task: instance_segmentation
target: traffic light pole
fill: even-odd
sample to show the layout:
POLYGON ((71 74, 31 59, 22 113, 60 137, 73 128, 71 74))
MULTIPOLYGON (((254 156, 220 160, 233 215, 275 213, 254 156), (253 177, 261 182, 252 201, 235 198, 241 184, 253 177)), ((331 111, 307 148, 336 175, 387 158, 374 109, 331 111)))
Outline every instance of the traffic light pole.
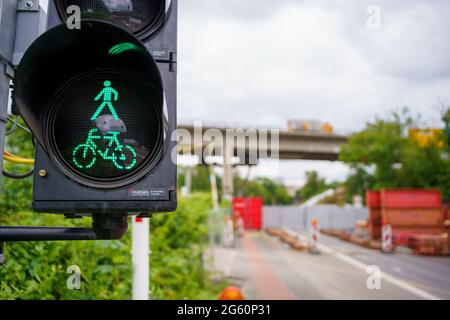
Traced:
POLYGON ((5 259, 4 254, 4 247, 6 242, 31 241, 49 241, 72 240, 99 240, 93 229, 89 228, 75 228, 53 227, 33 227, 11 226, 0 226, 0 265, 2 265, 5 259))
POLYGON ((93 218, 92 228, 77 228, 55 227, 39 227, 17 226, 0 226, 0 242, 33 241, 48 241, 71 240, 117 240, 122 238, 128 228, 128 219, 126 215, 124 215, 113 217, 109 215, 94 215, 93 218))
POLYGON ((0 226, 0 264, 2 264, 4 260, 3 251, 4 243, 8 242, 31 241, 67 241, 90 240, 120 240, 128 229, 128 218, 126 215, 114 217, 107 215, 102 216, 94 215, 93 219, 92 228, 77 228, 55 227, 36 227, 14 226, 0 226))
POLYGON ((14 69, 12 65, 12 59, 14 48, 15 31, 16 27, 17 6, 17 0, 0 0, 0 156, 0 192, 1 190, 1 181, 3 166, 3 156, 5 132, 7 119, 7 111, 10 89, 10 83, 11 79, 14 75, 14 69))
POLYGON ((4 254, 4 247, 6 242, 29 241, 49 241, 72 240, 99 240, 93 229, 87 228, 75 228, 53 227, 22 227, 20 226, 6 227, 1 226, 0 229, 0 266, 4 263, 5 259, 4 254))
POLYGON ((0 242, 34 241, 48 241, 71 240, 99 240, 93 229, 89 228, 76 228, 54 227, 29 227, 15 226, 11 227, 5 226, 0 226, 0 242))

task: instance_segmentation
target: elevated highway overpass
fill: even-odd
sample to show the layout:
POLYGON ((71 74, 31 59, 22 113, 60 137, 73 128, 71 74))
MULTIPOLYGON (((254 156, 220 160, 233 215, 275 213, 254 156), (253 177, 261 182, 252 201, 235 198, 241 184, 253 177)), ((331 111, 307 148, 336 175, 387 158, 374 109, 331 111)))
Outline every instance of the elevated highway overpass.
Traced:
MULTIPOLYGON (((278 152, 279 159, 284 160, 318 160, 337 161, 341 147, 348 142, 349 136, 345 135, 305 132, 298 132, 278 131, 279 141, 279 145, 278 150, 270 143, 272 135, 276 135, 273 130, 242 128, 244 129, 228 128, 204 127, 196 130, 204 134, 209 131, 214 130, 221 133, 223 141, 223 145, 225 145, 227 130, 237 130, 246 133, 255 132, 257 139, 252 142, 238 139, 233 148, 234 155, 243 154, 238 152, 244 152, 247 156, 252 150, 260 158, 269 158, 273 156, 273 152, 278 152), (261 148, 267 147, 268 153, 260 152, 261 148)), ((192 152, 197 148, 192 140, 189 144, 181 142, 178 149, 180 153, 192 152)), ((177 127, 194 137, 194 126, 182 124, 177 127)), ((202 140, 204 148, 208 142, 202 140)))

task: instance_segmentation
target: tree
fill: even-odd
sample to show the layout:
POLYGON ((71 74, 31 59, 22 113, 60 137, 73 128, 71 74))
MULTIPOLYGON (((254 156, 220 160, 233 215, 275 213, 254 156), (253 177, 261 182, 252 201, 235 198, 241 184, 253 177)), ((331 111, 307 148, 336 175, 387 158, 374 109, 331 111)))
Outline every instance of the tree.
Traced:
POLYGON ((363 165, 353 165, 351 169, 351 173, 347 179, 344 183, 344 185, 346 192, 346 203, 353 203, 353 197, 356 195, 364 196, 366 191, 371 189, 374 184, 374 178, 363 165))
POLYGON ((297 197, 299 197, 302 202, 306 201, 312 197, 321 193, 331 188, 333 186, 328 185, 324 179, 319 177, 318 173, 315 171, 311 171, 306 173, 306 183, 302 188, 297 191, 297 197))
POLYGON ((444 137, 436 136, 436 143, 431 143, 424 145, 407 136, 408 128, 417 125, 419 117, 411 117, 409 110, 405 109, 400 112, 393 113, 389 119, 377 119, 372 123, 368 123, 364 130, 351 136, 347 145, 342 148, 340 155, 340 160, 349 164, 352 169, 352 173, 346 181, 346 185, 349 199, 356 195, 363 195, 367 189, 397 188, 435 188, 440 189, 446 199, 450 199, 450 189, 448 180, 450 163, 448 148, 443 147, 439 141, 443 141, 444 137))
POLYGON ((371 175, 373 176, 374 188, 393 188, 398 187, 399 183, 398 169, 402 161, 403 151, 408 142, 408 140, 404 133, 413 122, 408 110, 404 109, 399 113, 394 113, 391 119, 384 120, 379 118, 373 123, 368 123, 364 130, 351 136, 348 144, 343 147, 340 154, 340 160, 347 163, 360 174, 364 169, 367 173, 371 167, 375 170, 371 175))
POLYGON ((248 181, 241 178, 237 176, 234 180, 235 190, 240 191, 240 195, 247 197, 262 197, 264 204, 271 205, 287 205, 292 203, 293 199, 289 195, 285 187, 281 184, 275 182, 267 178, 260 177, 253 180, 248 181))
MULTIPOLYGON (((210 174, 208 166, 200 165, 189 169, 193 171, 192 172, 192 182, 191 188, 192 186, 192 192, 210 192, 210 185, 209 176, 210 174)), ((178 188, 181 188, 185 183, 185 178, 186 172, 189 168, 183 167, 179 167, 178 188)), ((221 187, 221 177, 216 174, 216 179, 218 187, 219 191, 221 187)))

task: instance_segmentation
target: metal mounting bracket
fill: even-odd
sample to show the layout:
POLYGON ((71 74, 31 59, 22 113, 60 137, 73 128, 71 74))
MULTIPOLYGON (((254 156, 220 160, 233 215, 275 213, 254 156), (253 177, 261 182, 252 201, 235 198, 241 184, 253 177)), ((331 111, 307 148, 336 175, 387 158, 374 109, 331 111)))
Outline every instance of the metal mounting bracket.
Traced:
POLYGON ((18 3, 17 11, 21 11, 36 12, 39 10, 39 1, 37 0, 19 0, 18 3))

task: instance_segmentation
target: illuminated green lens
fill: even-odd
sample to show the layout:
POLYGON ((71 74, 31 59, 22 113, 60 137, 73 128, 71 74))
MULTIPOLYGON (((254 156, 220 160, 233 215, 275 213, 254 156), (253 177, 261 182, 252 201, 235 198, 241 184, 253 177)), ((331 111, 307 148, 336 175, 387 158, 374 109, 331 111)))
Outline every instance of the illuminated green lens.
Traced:
POLYGON ((111 69, 90 73, 74 80, 57 97, 53 123, 54 140, 56 149, 66 164, 70 165, 71 169, 89 179, 110 180, 127 179, 135 174, 157 155, 156 151, 160 148, 161 128, 161 119, 157 109, 162 101, 161 91, 148 86, 132 74, 111 69))
MULTIPOLYGON (((130 170, 137 164, 137 155, 134 149, 128 145, 122 145, 119 140, 120 131, 112 131, 102 132, 97 128, 93 128, 88 132, 86 141, 75 147, 72 153, 73 158, 73 162, 78 169, 90 169, 94 167, 98 156, 107 161, 111 161, 116 169, 123 170, 130 170), (103 149, 99 148, 96 142, 98 140, 103 140, 107 142, 103 149)), ((91 121, 96 121, 106 106, 111 114, 114 121, 121 121, 118 116, 113 105, 119 98, 119 94, 115 89, 111 87, 111 81, 107 80, 103 83, 103 88, 93 100, 102 102, 91 118, 91 121)))

